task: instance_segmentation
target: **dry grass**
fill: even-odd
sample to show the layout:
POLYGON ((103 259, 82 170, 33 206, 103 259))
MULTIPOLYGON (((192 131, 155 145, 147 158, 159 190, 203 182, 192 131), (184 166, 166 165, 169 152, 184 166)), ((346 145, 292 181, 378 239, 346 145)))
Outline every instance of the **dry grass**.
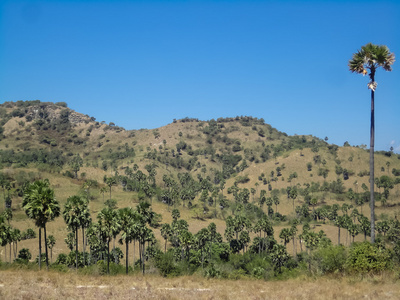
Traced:
POLYGON ((316 279, 306 278, 283 281, 239 280, 234 281, 222 280, 209 280, 194 276, 189 276, 174 278, 164 278, 157 276, 143 276, 139 275, 125 276, 91 276, 68 273, 23 271, 2 271, 0 275, 0 299, 7 299, 155 299, 312 299, 392 299, 400 299, 400 285, 390 277, 386 279, 384 275, 361 279, 339 278, 326 277, 316 279))

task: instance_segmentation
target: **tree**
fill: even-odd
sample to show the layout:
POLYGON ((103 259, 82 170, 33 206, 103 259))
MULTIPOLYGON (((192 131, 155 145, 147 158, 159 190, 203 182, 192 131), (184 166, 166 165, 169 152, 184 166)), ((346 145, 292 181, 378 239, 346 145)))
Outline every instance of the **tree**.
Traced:
MULTIPOLYGON (((3 216, 0 216, 0 245, 5 247, 5 252, 4 250, 5 257, 4 261, 6 261, 6 245, 10 243, 11 243, 12 238, 12 228, 9 224, 5 224, 3 216)), ((10 253, 11 251, 11 244, 10 245, 10 253)))
POLYGON ((334 220, 335 227, 336 225, 338 229, 338 245, 340 245, 340 229, 343 228, 344 228, 345 224, 345 220, 346 220, 345 216, 337 216, 334 220))
POLYGON ((289 242, 292 235, 291 236, 291 232, 289 228, 283 228, 280 233, 279 236, 283 241, 284 243, 285 248, 288 242, 289 242))
POLYGON ((358 217, 357 217, 360 224, 359 224, 361 232, 365 233, 364 234, 364 241, 366 241, 366 238, 368 234, 371 234, 371 225, 367 217, 362 215, 358 215, 358 217))
POLYGON ((266 189, 265 191, 264 189, 260 191, 259 203, 261 210, 263 205, 266 201, 266 192, 267 194, 266 189))
POLYGON ((367 86, 371 91, 371 113, 370 136, 370 188, 371 226, 371 242, 375 243, 375 212, 374 205, 375 207, 374 190, 374 149, 375 129, 374 106, 374 95, 377 85, 375 81, 375 74, 378 68, 382 66, 385 71, 391 71, 395 58, 394 53, 390 52, 387 46, 381 45, 376 45, 369 43, 364 46, 356 53, 354 53, 352 58, 348 64, 350 72, 367 75, 369 70, 370 81, 367 86))
POLYGON ((52 250, 56 242, 55 237, 53 235, 49 235, 47 239, 47 243, 50 250, 51 264, 52 262, 52 250))
POLYGON ((384 206, 389 197, 390 189, 393 189, 394 187, 394 180, 389 177, 385 175, 382 175, 377 181, 377 187, 379 188, 383 187, 384 189, 384 198, 380 200, 382 200, 382 205, 384 206))
POLYGON ((105 175, 104 180, 104 181, 109 188, 110 194, 110 198, 108 199, 111 199, 112 186, 115 185, 116 185, 117 182, 115 177, 106 177, 105 175))
POLYGON ((103 203, 105 201, 104 198, 105 193, 107 192, 107 188, 105 187, 101 187, 100 189, 100 193, 104 194, 103 195, 103 203))
POLYGON ((99 230, 100 230, 102 236, 103 236, 107 246, 107 273, 109 274, 110 249, 109 245, 112 237, 113 237, 114 229, 115 227, 119 227, 120 225, 118 221, 118 214, 116 210, 108 208, 103 208, 99 213, 97 217, 98 221, 99 230))
POLYGON ((288 194, 289 198, 293 199, 292 200, 293 206, 293 211, 295 211, 295 209, 294 202, 297 197, 298 193, 298 192, 296 187, 291 187, 288 194))
POLYGON ((277 195, 273 195, 273 196, 272 198, 274 203, 276 207, 276 212, 278 212, 277 206, 281 203, 280 202, 279 197, 277 195))
POLYGON ((82 166, 83 166, 83 160, 78 153, 76 156, 74 156, 70 162, 70 165, 74 173, 76 179, 78 176, 78 174, 77 174, 82 166))
POLYGON ((210 238, 210 230, 207 228, 202 228, 197 234, 196 232, 195 238, 197 246, 201 253, 202 263, 202 269, 204 266, 204 250, 207 244, 211 239, 210 238))
POLYGON ((180 213, 178 209, 173 209, 172 212, 172 217, 174 221, 177 221, 180 217, 180 213))
POLYGON ((124 241, 126 246, 126 274, 128 274, 129 259, 129 243, 133 241, 136 237, 137 233, 137 228, 140 217, 135 210, 134 210, 130 207, 125 207, 127 208, 123 208, 118 211, 121 228, 122 232, 121 237, 121 241, 124 241))
POLYGON ((272 249, 271 253, 270 254, 271 260, 274 266, 275 271, 278 271, 276 272, 281 273, 281 269, 289 259, 290 258, 289 255, 286 250, 286 247, 282 245, 276 244, 275 244, 272 249))
POLYGON ((78 230, 81 226, 82 230, 82 246, 83 252, 85 252, 84 245, 85 245, 84 238, 84 228, 87 228, 90 222, 90 215, 88 207, 88 200, 76 195, 68 198, 64 208, 63 215, 64 220, 69 228, 73 233, 75 237, 75 245, 76 249, 75 253, 76 259, 76 268, 78 268, 78 230))
POLYGON ((33 183, 28 185, 24 193, 23 200, 23 207, 28 217, 34 220, 36 225, 39 229, 39 270, 41 266, 41 230, 43 227, 44 235, 45 245, 46 261, 46 265, 48 269, 48 252, 46 230, 46 226, 47 222, 51 221, 60 215, 60 208, 59 204, 56 200, 54 194, 54 190, 50 188, 50 182, 46 179, 44 180, 38 180, 33 183))
POLYGON ((164 238, 165 242, 165 247, 164 252, 166 252, 167 241, 170 236, 171 236, 172 232, 171 233, 171 228, 170 224, 166 223, 162 225, 161 230, 161 236, 164 238))

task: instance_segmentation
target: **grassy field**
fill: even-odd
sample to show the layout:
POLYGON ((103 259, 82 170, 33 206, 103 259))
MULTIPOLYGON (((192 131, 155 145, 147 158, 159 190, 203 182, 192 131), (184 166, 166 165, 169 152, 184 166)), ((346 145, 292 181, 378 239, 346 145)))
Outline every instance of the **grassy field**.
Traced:
POLYGON ((361 278, 336 277, 311 278, 307 277, 295 279, 277 281, 245 280, 230 281, 226 280, 209 280, 195 276, 189 276, 173 278, 165 278, 147 275, 117 276, 90 276, 77 274, 73 271, 66 273, 39 271, 14 270, 0 272, 0 299, 7 299, 316 299, 320 300, 329 299, 400 299, 400 284, 393 276, 387 274, 361 278))

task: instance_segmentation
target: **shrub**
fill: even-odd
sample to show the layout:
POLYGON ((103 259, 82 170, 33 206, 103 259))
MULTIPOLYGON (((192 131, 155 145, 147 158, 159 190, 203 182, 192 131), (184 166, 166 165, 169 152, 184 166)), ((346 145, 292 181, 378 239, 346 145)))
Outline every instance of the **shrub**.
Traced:
POLYGON ((346 266, 349 271, 361 272, 362 273, 382 271, 390 268, 392 255, 391 251, 385 248, 384 245, 376 243, 377 244, 372 244, 368 242, 361 243, 355 243, 351 246, 349 251, 349 255, 346 262, 346 266))
POLYGON ((32 257, 31 253, 30 253, 29 249, 25 248, 23 248, 19 251, 18 258, 19 259, 23 260, 27 260, 27 261, 31 259, 32 257))
POLYGON ((210 266, 204 270, 203 275, 206 278, 217 278, 221 277, 221 273, 220 270, 216 269, 214 265, 215 264, 210 264, 210 266))
POLYGON ((328 273, 333 273, 340 272, 344 271, 345 263, 346 263, 347 255, 345 247, 341 245, 337 246, 330 245, 326 247, 320 248, 315 252, 314 257, 317 263, 317 267, 323 274, 328 273))
POLYGON ((55 264, 65 265, 67 264, 67 260, 68 258, 66 254, 62 253, 60 253, 57 258, 55 262, 55 264))
POLYGON ((156 257, 155 262, 156 262, 156 266, 159 270, 161 275, 165 277, 170 276, 178 276, 179 274, 179 269, 178 269, 174 260, 174 252, 170 250, 171 251, 169 251, 165 253, 161 253, 156 257))

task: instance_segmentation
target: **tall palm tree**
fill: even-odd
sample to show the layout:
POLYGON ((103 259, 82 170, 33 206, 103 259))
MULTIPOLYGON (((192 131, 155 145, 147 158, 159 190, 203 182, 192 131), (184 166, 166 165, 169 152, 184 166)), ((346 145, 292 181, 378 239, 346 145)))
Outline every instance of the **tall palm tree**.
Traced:
POLYGON ((104 236, 107 246, 107 273, 109 273, 110 248, 109 245, 116 227, 119 227, 118 219, 118 215, 116 210, 108 208, 103 208, 99 213, 97 217, 98 219, 98 225, 102 235, 104 236))
POLYGON ((82 230, 82 247, 83 251, 85 250, 84 245, 85 245, 84 232, 84 228, 87 228, 90 222, 90 215, 88 207, 88 200, 76 195, 68 198, 66 203, 64 207, 63 216, 64 220, 69 228, 73 233, 75 237, 75 244, 76 268, 78 268, 78 230, 81 226, 82 230))
POLYGON ((139 250, 142 273, 143 275, 145 272, 145 243, 148 242, 152 241, 154 239, 154 235, 151 229, 147 227, 146 226, 145 221, 144 223, 142 218, 141 220, 138 224, 137 229, 136 236, 139 242, 139 250))
POLYGON ((119 216, 120 224, 122 232, 121 237, 121 241, 124 241, 126 246, 126 274, 128 274, 129 258, 129 243, 136 239, 138 222, 140 222, 140 217, 137 212, 130 207, 126 207, 118 210, 119 216))
POLYGON ((394 53, 390 52, 387 46, 383 45, 376 45, 369 43, 364 46, 356 53, 354 53, 352 58, 349 62, 348 65, 351 72, 367 75, 369 71, 370 81, 367 86, 371 91, 371 114, 370 137, 370 194, 371 220, 371 242, 375 243, 375 224, 374 207, 375 203, 374 196, 374 134, 375 129, 374 110, 374 95, 377 85, 375 81, 375 74, 378 68, 381 67, 387 71, 391 71, 395 58, 394 53))
POLYGON ((164 252, 166 252, 167 241, 169 237, 170 237, 172 233, 171 232, 171 228, 170 224, 166 223, 162 225, 161 230, 161 236, 164 238, 165 242, 164 252))
POLYGON ((41 267, 41 230, 43 227, 44 235, 45 246, 46 260, 46 265, 48 269, 48 251, 46 231, 46 226, 47 222, 51 221, 60 215, 60 207, 58 201, 56 201, 54 194, 54 190, 50 188, 50 184, 47 179, 36 181, 28 185, 24 192, 23 201, 23 207, 28 217, 34 220, 36 225, 39 229, 39 270, 41 267))

